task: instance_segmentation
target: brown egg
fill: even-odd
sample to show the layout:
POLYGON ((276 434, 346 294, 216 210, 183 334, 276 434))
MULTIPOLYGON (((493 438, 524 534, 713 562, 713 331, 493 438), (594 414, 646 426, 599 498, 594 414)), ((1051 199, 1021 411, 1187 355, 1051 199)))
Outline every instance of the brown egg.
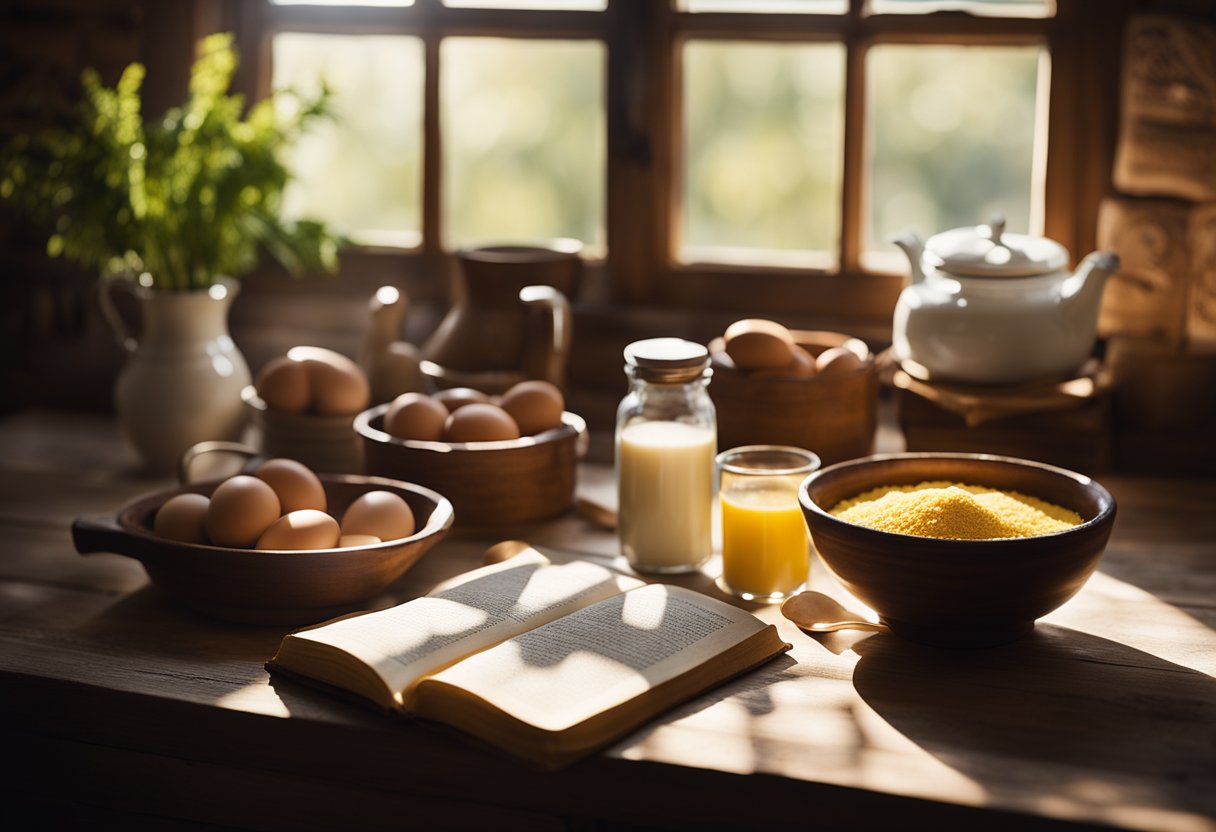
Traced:
POLYGON ((423 394, 410 392, 403 394, 394 399, 386 411, 383 424, 385 431, 391 435, 404 439, 426 441, 440 441, 443 436, 444 425, 450 414, 443 404, 423 394))
POLYGON ((255 389, 268 408, 281 412, 302 413, 310 408, 312 397, 311 387, 307 371, 302 363, 280 356, 270 361, 262 367, 255 380, 255 389))
POLYGON ((830 379, 837 378, 854 373, 865 366, 865 362, 852 351, 844 346, 829 348, 819 355, 816 362, 819 378, 830 379))
POLYGON ((312 392, 312 411, 319 415, 326 416, 352 415, 366 408, 370 401, 370 385, 364 372, 355 362, 338 352, 323 348, 307 346, 298 346, 290 349, 286 355, 290 359, 302 363, 307 373, 312 392))
POLYGON ((764 377, 781 378, 808 378, 817 374, 816 358, 802 346, 795 345, 792 349, 791 361, 784 367, 776 369, 753 370, 751 376, 758 378, 764 377))
POLYGON ((279 500, 273 489, 261 479, 247 475, 238 475, 221 482, 212 493, 205 524, 206 535, 215 545, 247 548, 253 546, 264 531, 270 527, 281 515, 279 500))
POLYGON ((315 473, 298 461, 284 458, 274 458, 264 462, 253 472, 255 476, 270 485, 279 499, 282 513, 286 514, 303 509, 313 509, 324 512, 327 507, 327 499, 323 485, 315 473))
POLYGON ((725 351, 737 368, 746 370, 783 368, 791 362, 794 344, 792 336, 787 328, 773 321, 761 319, 743 319, 731 324, 724 333, 725 351))
POLYGON ((156 513, 153 523, 153 532, 158 536, 181 542, 192 543, 206 543, 205 523, 210 501, 205 495, 194 493, 183 493, 175 496, 163 503, 156 513))
POLYGON ((338 543, 338 547, 343 548, 350 548, 377 544, 382 542, 380 538, 374 535, 358 534, 342 534, 339 539, 338 543))
POLYGON ((444 427, 444 440, 450 442, 476 442, 518 439, 521 434, 518 426, 515 421, 505 410, 495 405, 483 403, 468 404, 449 416, 444 427))
POLYGON ((515 421, 521 435, 534 435, 550 429, 560 427, 565 404, 561 390, 550 382, 542 380, 531 380, 518 383, 506 391, 501 398, 501 406, 515 421))
POLYGON ((262 533, 256 543, 255 548, 261 550, 309 550, 334 548, 338 545, 340 536, 339 525, 334 518, 322 511, 311 509, 302 509, 286 513, 262 533))
POLYGON ((413 512, 405 500, 392 492, 377 490, 365 493, 356 499, 344 512, 341 523, 342 536, 361 535, 371 535, 383 541, 394 540, 407 537, 414 533, 416 526, 413 512))
POLYGON ((490 403, 492 397, 475 389, 466 387, 458 387, 438 391, 432 395, 433 399, 443 404, 450 413, 454 412, 464 406, 474 403, 490 403))

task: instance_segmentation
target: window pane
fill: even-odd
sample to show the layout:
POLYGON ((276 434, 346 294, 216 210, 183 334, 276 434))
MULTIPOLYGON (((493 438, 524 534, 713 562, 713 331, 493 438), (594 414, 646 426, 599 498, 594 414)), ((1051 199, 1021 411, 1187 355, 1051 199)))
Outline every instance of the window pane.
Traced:
POLYGON ((410 6, 414 5, 414 0, 270 0, 273 5, 321 5, 344 6, 410 6))
POLYGON ((848 8, 848 0, 682 0, 680 6, 682 10, 695 13, 720 12, 844 14, 848 8))
POLYGON ((789 261, 789 252, 828 252, 835 258, 840 228, 840 189, 842 150, 844 49, 841 44, 787 44, 695 41, 684 47, 684 135, 683 242, 679 256, 682 261, 709 259, 774 263, 774 253, 785 252, 780 261, 789 261))
POLYGON ((1037 122, 1047 108, 1036 106, 1041 70, 1045 73, 1046 59, 1039 47, 891 46, 872 47, 867 58, 867 101, 872 140, 869 216, 864 238, 866 251, 894 252, 889 236, 914 227, 923 234, 986 222, 993 213, 1003 213, 1012 232, 1041 231, 1041 177, 1036 155, 1037 122))
POLYGON ((960 11, 979 16, 1047 17, 1055 14, 1055 0, 870 0, 867 12, 875 14, 925 14, 940 11, 960 11))
POLYGON ((322 76, 334 91, 334 120, 313 125, 287 161, 299 180, 286 194, 286 211, 292 215, 307 215, 327 220, 358 242, 413 246, 420 240, 421 222, 422 105, 423 47, 419 38, 392 36, 339 36, 290 33, 277 35, 273 42, 273 87, 313 90, 322 76))
POLYGON ((499 8, 557 10, 581 10, 600 11, 606 9, 608 0, 443 0, 444 5, 451 7, 478 8, 499 8))
POLYGON ((445 244, 450 247, 562 237, 578 239, 592 250, 603 245, 605 157, 604 76, 604 45, 594 41, 513 40, 489 38, 447 38, 440 47, 441 126, 443 138, 443 200, 445 244))

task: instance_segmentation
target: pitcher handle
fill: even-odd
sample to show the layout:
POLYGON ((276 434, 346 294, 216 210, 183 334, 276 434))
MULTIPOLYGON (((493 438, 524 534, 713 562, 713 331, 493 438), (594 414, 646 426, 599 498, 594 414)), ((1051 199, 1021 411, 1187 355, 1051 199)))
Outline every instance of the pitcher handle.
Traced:
POLYGON ((128 352, 135 352, 139 345, 134 333, 127 325, 114 302, 113 296, 116 286, 123 288, 127 291, 134 293, 134 289, 130 281, 118 275, 104 275, 99 282, 99 302, 103 316, 111 328, 120 346, 128 352))
POLYGON ((564 294, 554 287, 542 285, 530 285, 520 290, 519 299, 527 307, 540 313, 540 326, 536 337, 528 339, 523 365, 528 377, 547 380, 559 387, 563 387, 566 362, 570 350, 572 334, 572 317, 569 303, 564 294))

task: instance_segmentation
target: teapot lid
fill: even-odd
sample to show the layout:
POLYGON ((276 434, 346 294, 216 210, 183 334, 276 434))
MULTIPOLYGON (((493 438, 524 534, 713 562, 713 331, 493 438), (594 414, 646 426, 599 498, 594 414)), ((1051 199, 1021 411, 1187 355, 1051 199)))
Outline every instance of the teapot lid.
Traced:
POLYGON ((1004 233, 1005 219, 997 215, 986 225, 953 229, 934 235, 925 245, 927 264, 954 275, 980 277, 1019 277, 1040 275, 1066 268, 1068 261, 1068 251, 1060 244, 1047 238, 1004 233))

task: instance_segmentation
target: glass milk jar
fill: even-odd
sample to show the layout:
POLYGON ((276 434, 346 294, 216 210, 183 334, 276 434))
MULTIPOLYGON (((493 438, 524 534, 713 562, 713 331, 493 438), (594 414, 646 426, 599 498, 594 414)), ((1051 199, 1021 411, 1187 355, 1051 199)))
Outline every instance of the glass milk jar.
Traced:
POLYGON ((655 338, 631 343, 624 352, 630 389, 618 408, 615 441, 616 469, 619 503, 618 526, 622 552, 632 567, 641 572, 670 573, 696 571, 712 553, 712 514, 716 444, 716 412, 707 391, 711 373, 707 348, 699 344, 676 338, 655 338))

